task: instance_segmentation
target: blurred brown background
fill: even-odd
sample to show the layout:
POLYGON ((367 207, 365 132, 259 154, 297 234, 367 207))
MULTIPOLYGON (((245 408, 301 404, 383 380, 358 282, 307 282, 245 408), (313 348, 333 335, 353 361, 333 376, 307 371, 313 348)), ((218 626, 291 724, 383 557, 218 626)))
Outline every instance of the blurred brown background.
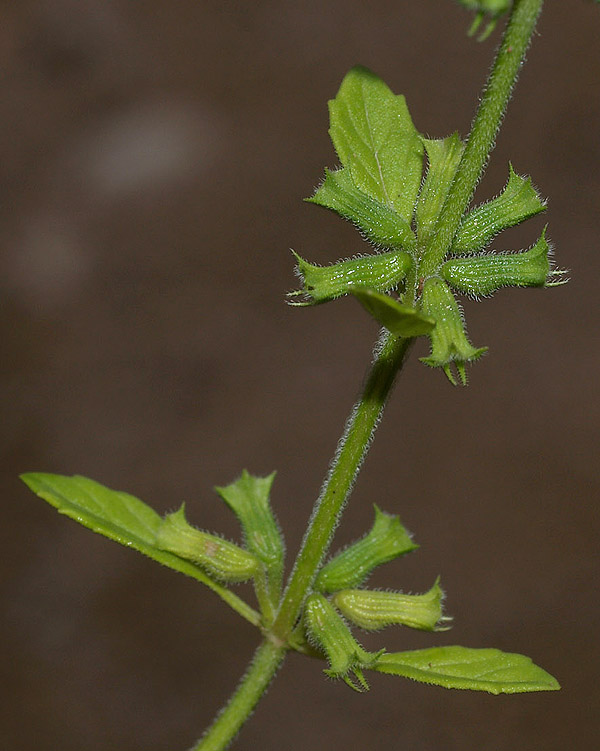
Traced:
MULTIPOLYGON (((192 522, 236 537, 236 523, 210 488, 233 480, 243 468, 260 475, 278 469, 273 500, 293 556, 368 359, 377 328, 352 300, 305 310, 286 307, 283 294, 296 285, 289 247, 322 264, 366 249, 356 232, 332 214, 302 202, 336 159, 327 136, 327 104, 349 67, 362 62, 406 96, 417 128, 430 135, 466 134, 498 34, 481 46, 464 36, 470 17, 449 0, 180 1, 25 0, 1 3, 0 48, 3 83, 0 107, 2 399, 3 661, 2 739, 10 751, 182 750, 189 747, 236 684, 258 640, 255 631, 204 588, 73 524, 27 491, 16 475, 30 469, 82 474, 142 497, 162 512, 186 500, 192 522)), ((360 696, 325 679, 318 664, 292 655, 237 743, 240 750, 379 749, 504 751, 598 748, 597 438, 599 349, 597 345, 598 213, 600 141, 599 9, 581 0, 548 3, 478 199, 497 194, 506 180, 508 159, 550 198, 548 214, 502 236, 495 248, 529 246, 548 220, 559 266, 571 268, 571 284, 554 290, 505 290, 481 304, 465 303, 471 341, 491 350, 472 370, 469 389, 454 388, 413 358, 389 406, 334 546, 363 533, 371 522, 373 502, 400 515, 422 545, 419 553, 379 571, 371 583, 423 592, 440 572, 455 628, 439 636, 392 631, 365 638, 366 645, 397 649, 454 643, 524 652, 559 678, 563 692, 507 698, 444 690, 373 675, 371 693, 360 696)))

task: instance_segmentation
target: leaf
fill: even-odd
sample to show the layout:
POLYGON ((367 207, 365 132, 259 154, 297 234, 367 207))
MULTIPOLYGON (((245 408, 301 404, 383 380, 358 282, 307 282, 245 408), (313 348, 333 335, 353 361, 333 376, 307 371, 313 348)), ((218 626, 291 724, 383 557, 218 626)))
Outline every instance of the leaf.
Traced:
POLYGON ((415 249, 417 240, 407 221, 391 208, 356 188, 348 168, 343 168, 334 171, 326 170, 324 180, 315 193, 313 197, 306 200, 334 211, 354 224, 364 235, 367 240, 382 248, 415 249))
POLYGON ((449 688, 478 690, 496 694, 507 694, 537 691, 557 690, 561 688, 555 678, 532 662, 530 658, 519 654, 505 653, 497 649, 472 649, 459 646, 448 646, 406 652, 388 653, 382 655, 372 669, 385 673, 413 679, 417 681, 449 688))
POLYGON ((460 255, 475 253, 481 250, 502 230, 514 226, 531 217, 545 210, 546 206, 533 186, 530 178, 521 177, 514 172, 512 165, 509 165, 509 179, 502 193, 495 198, 475 208, 465 216, 454 239, 450 253, 460 255))
POLYGON ((411 118, 403 96, 395 96, 381 79, 364 67, 355 67, 345 77, 335 99, 329 102, 330 120, 330 135, 342 165, 349 168, 354 183, 357 188, 379 202, 396 210, 407 223, 411 223, 416 199, 420 188, 423 159, 423 146, 411 118))
POLYGON ((55 507, 58 511, 92 530, 126 546, 135 549, 162 564, 187 575, 207 585, 241 615, 255 625, 259 625, 259 615, 238 597, 212 579, 196 564, 156 547, 156 535, 163 522, 159 514, 146 504, 128 493, 112 490, 90 479, 80 476, 71 477, 46 473, 26 473, 20 477, 34 493, 55 507))
POLYGON ((383 326, 396 336, 408 338, 430 333, 435 325, 435 321, 431 318, 424 316, 414 308, 401 304, 388 295, 381 294, 369 288, 359 287, 350 290, 351 292, 369 313, 383 326))
POLYGON ((425 180, 419 196, 416 213, 416 219, 419 241, 422 246, 426 246, 433 232, 442 207, 454 178, 464 150, 464 145, 457 132, 444 139, 423 139, 428 158, 428 167, 425 180))

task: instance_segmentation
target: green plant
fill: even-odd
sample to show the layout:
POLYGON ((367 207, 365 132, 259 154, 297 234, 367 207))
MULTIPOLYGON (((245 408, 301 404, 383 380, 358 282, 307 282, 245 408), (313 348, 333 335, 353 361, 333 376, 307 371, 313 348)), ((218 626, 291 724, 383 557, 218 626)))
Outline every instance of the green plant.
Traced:
MULTIPOLYGON (((33 473, 23 478, 33 491, 79 522, 206 584, 265 635, 251 666, 230 702, 195 749, 224 749, 244 723, 289 649, 327 660, 326 672, 360 691, 367 688, 366 671, 373 670, 452 688, 468 688, 500 693, 557 689, 556 681, 524 656, 450 646, 401 653, 367 652, 356 640, 347 622, 369 631, 396 624, 431 631, 445 630, 449 623, 442 610, 442 592, 438 580, 422 596, 372 591, 362 586, 373 569, 417 548, 398 519, 377 509, 372 529, 365 536, 323 565, 331 538, 391 388, 416 336, 428 336, 432 349, 424 364, 442 369, 452 384, 466 383, 468 366, 486 351, 469 343, 455 292, 481 298, 502 286, 551 286, 562 282, 561 274, 550 267, 545 231, 528 251, 505 254, 486 253, 484 249, 496 234, 544 210, 544 204, 529 180, 518 176, 510 165, 507 186, 499 197, 469 211, 475 185, 482 173, 542 4, 541 0, 516 0, 488 85, 466 145, 457 134, 438 140, 424 138, 416 131, 403 98, 395 96, 380 79, 364 68, 352 69, 330 106, 332 136, 342 167, 329 172, 311 200, 353 222, 378 252, 320 268, 297 256, 301 287, 294 295, 294 304, 307 305, 326 302, 351 293, 384 328, 363 394, 351 416, 289 580, 283 591, 283 540, 269 503, 274 475, 261 479, 244 472, 237 481, 217 491, 239 519, 245 537, 243 547, 189 526, 183 508, 163 519, 135 497, 108 489, 86 478, 33 473), (231 591, 230 583, 252 580, 258 604, 257 611, 231 591)), ((506 10, 509 4, 465 3, 480 12, 506 10)))

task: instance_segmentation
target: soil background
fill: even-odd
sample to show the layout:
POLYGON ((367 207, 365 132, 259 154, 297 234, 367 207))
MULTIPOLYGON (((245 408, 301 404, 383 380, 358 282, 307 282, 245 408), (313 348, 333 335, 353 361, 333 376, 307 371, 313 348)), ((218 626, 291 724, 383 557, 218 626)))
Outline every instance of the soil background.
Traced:
MULTIPOLYGON (((335 215, 302 202, 336 160, 327 132, 327 106, 347 70, 358 62, 370 67, 407 99, 417 129, 435 138, 457 130, 465 137, 500 32, 481 45, 465 36, 470 16, 450 0, 385 0, 221 1, 23 0, 1 3, 0 205, 2 587, 3 745, 13 751, 171 751, 190 747, 236 684, 258 641, 256 632, 206 589, 59 516, 18 482, 17 473, 31 470, 80 473, 139 496, 163 513, 185 501, 193 523, 238 538, 235 520, 210 488, 231 482, 244 467, 257 475, 279 470, 272 495, 292 559, 368 360, 378 328, 352 299, 305 310, 288 307, 283 294, 296 286, 290 247, 313 262, 326 263, 367 250, 357 233, 335 215)), ((562 693, 500 697, 442 690, 374 674, 369 694, 359 695, 324 678, 320 664, 291 655, 238 741, 239 750, 378 749, 511 751, 597 749, 599 732, 598 630, 598 370, 598 197, 600 193, 600 10, 588 1, 549 1, 476 201, 498 194, 507 179, 509 160, 550 198, 547 214, 501 236, 493 247, 512 250, 532 245, 547 221, 558 265, 570 269, 571 283, 553 290, 502 290, 491 300, 464 303, 472 342, 491 349, 470 371, 470 387, 456 389, 413 357, 392 398, 334 544, 334 550, 364 532, 371 524, 373 503, 400 515, 421 546, 417 554, 378 570, 371 584, 421 593, 441 574, 455 628, 439 636, 396 630, 365 637, 365 645, 395 650, 453 643, 525 653, 560 679, 562 693)))

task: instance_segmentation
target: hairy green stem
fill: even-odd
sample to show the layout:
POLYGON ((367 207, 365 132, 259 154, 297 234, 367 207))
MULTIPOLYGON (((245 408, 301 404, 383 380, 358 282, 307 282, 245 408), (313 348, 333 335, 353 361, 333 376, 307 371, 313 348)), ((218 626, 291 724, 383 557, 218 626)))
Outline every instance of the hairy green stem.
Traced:
POLYGON ((353 411, 341 440, 328 476, 314 510, 277 616, 271 632, 283 641, 287 641, 318 568, 329 546, 333 533, 369 445, 380 416, 397 374, 404 362, 412 339, 400 339, 388 334, 384 337, 361 396, 353 411))
POLYGON ((266 573, 264 570, 257 573, 254 578, 254 587, 256 596, 259 604, 262 617, 262 624, 268 626, 272 623, 274 618, 276 600, 274 603, 268 585, 266 573))
MULTIPOLYGON (((322 491, 316 504, 310 523, 268 638, 259 647, 247 672, 231 699, 193 751, 222 751, 230 744, 268 686, 290 646, 290 637, 304 601, 327 549, 396 377, 405 361, 412 339, 397 339, 388 333, 384 338, 370 372, 361 398, 353 410, 322 491)), ((448 251, 494 145, 494 140, 541 10, 544 0, 515 0, 506 29, 455 178, 442 209, 432 240, 423 258, 419 271, 422 276, 434 273, 448 251)))
POLYGON ((426 277, 436 271, 449 249, 491 153, 500 124, 536 25, 544 0, 515 0, 511 15, 486 86, 455 178, 441 211, 431 242, 424 255, 419 271, 420 276, 426 277))
POLYGON ((190 751, 222 751, 227 748, 234 739, 241 727, 253 712, 254 708, 268 687, 284 657, 286 652, 286 645, 278 645, 269 640, 265 640, 258 648, 248 669, 237 689, 228 702, 201 739, 190 751))

